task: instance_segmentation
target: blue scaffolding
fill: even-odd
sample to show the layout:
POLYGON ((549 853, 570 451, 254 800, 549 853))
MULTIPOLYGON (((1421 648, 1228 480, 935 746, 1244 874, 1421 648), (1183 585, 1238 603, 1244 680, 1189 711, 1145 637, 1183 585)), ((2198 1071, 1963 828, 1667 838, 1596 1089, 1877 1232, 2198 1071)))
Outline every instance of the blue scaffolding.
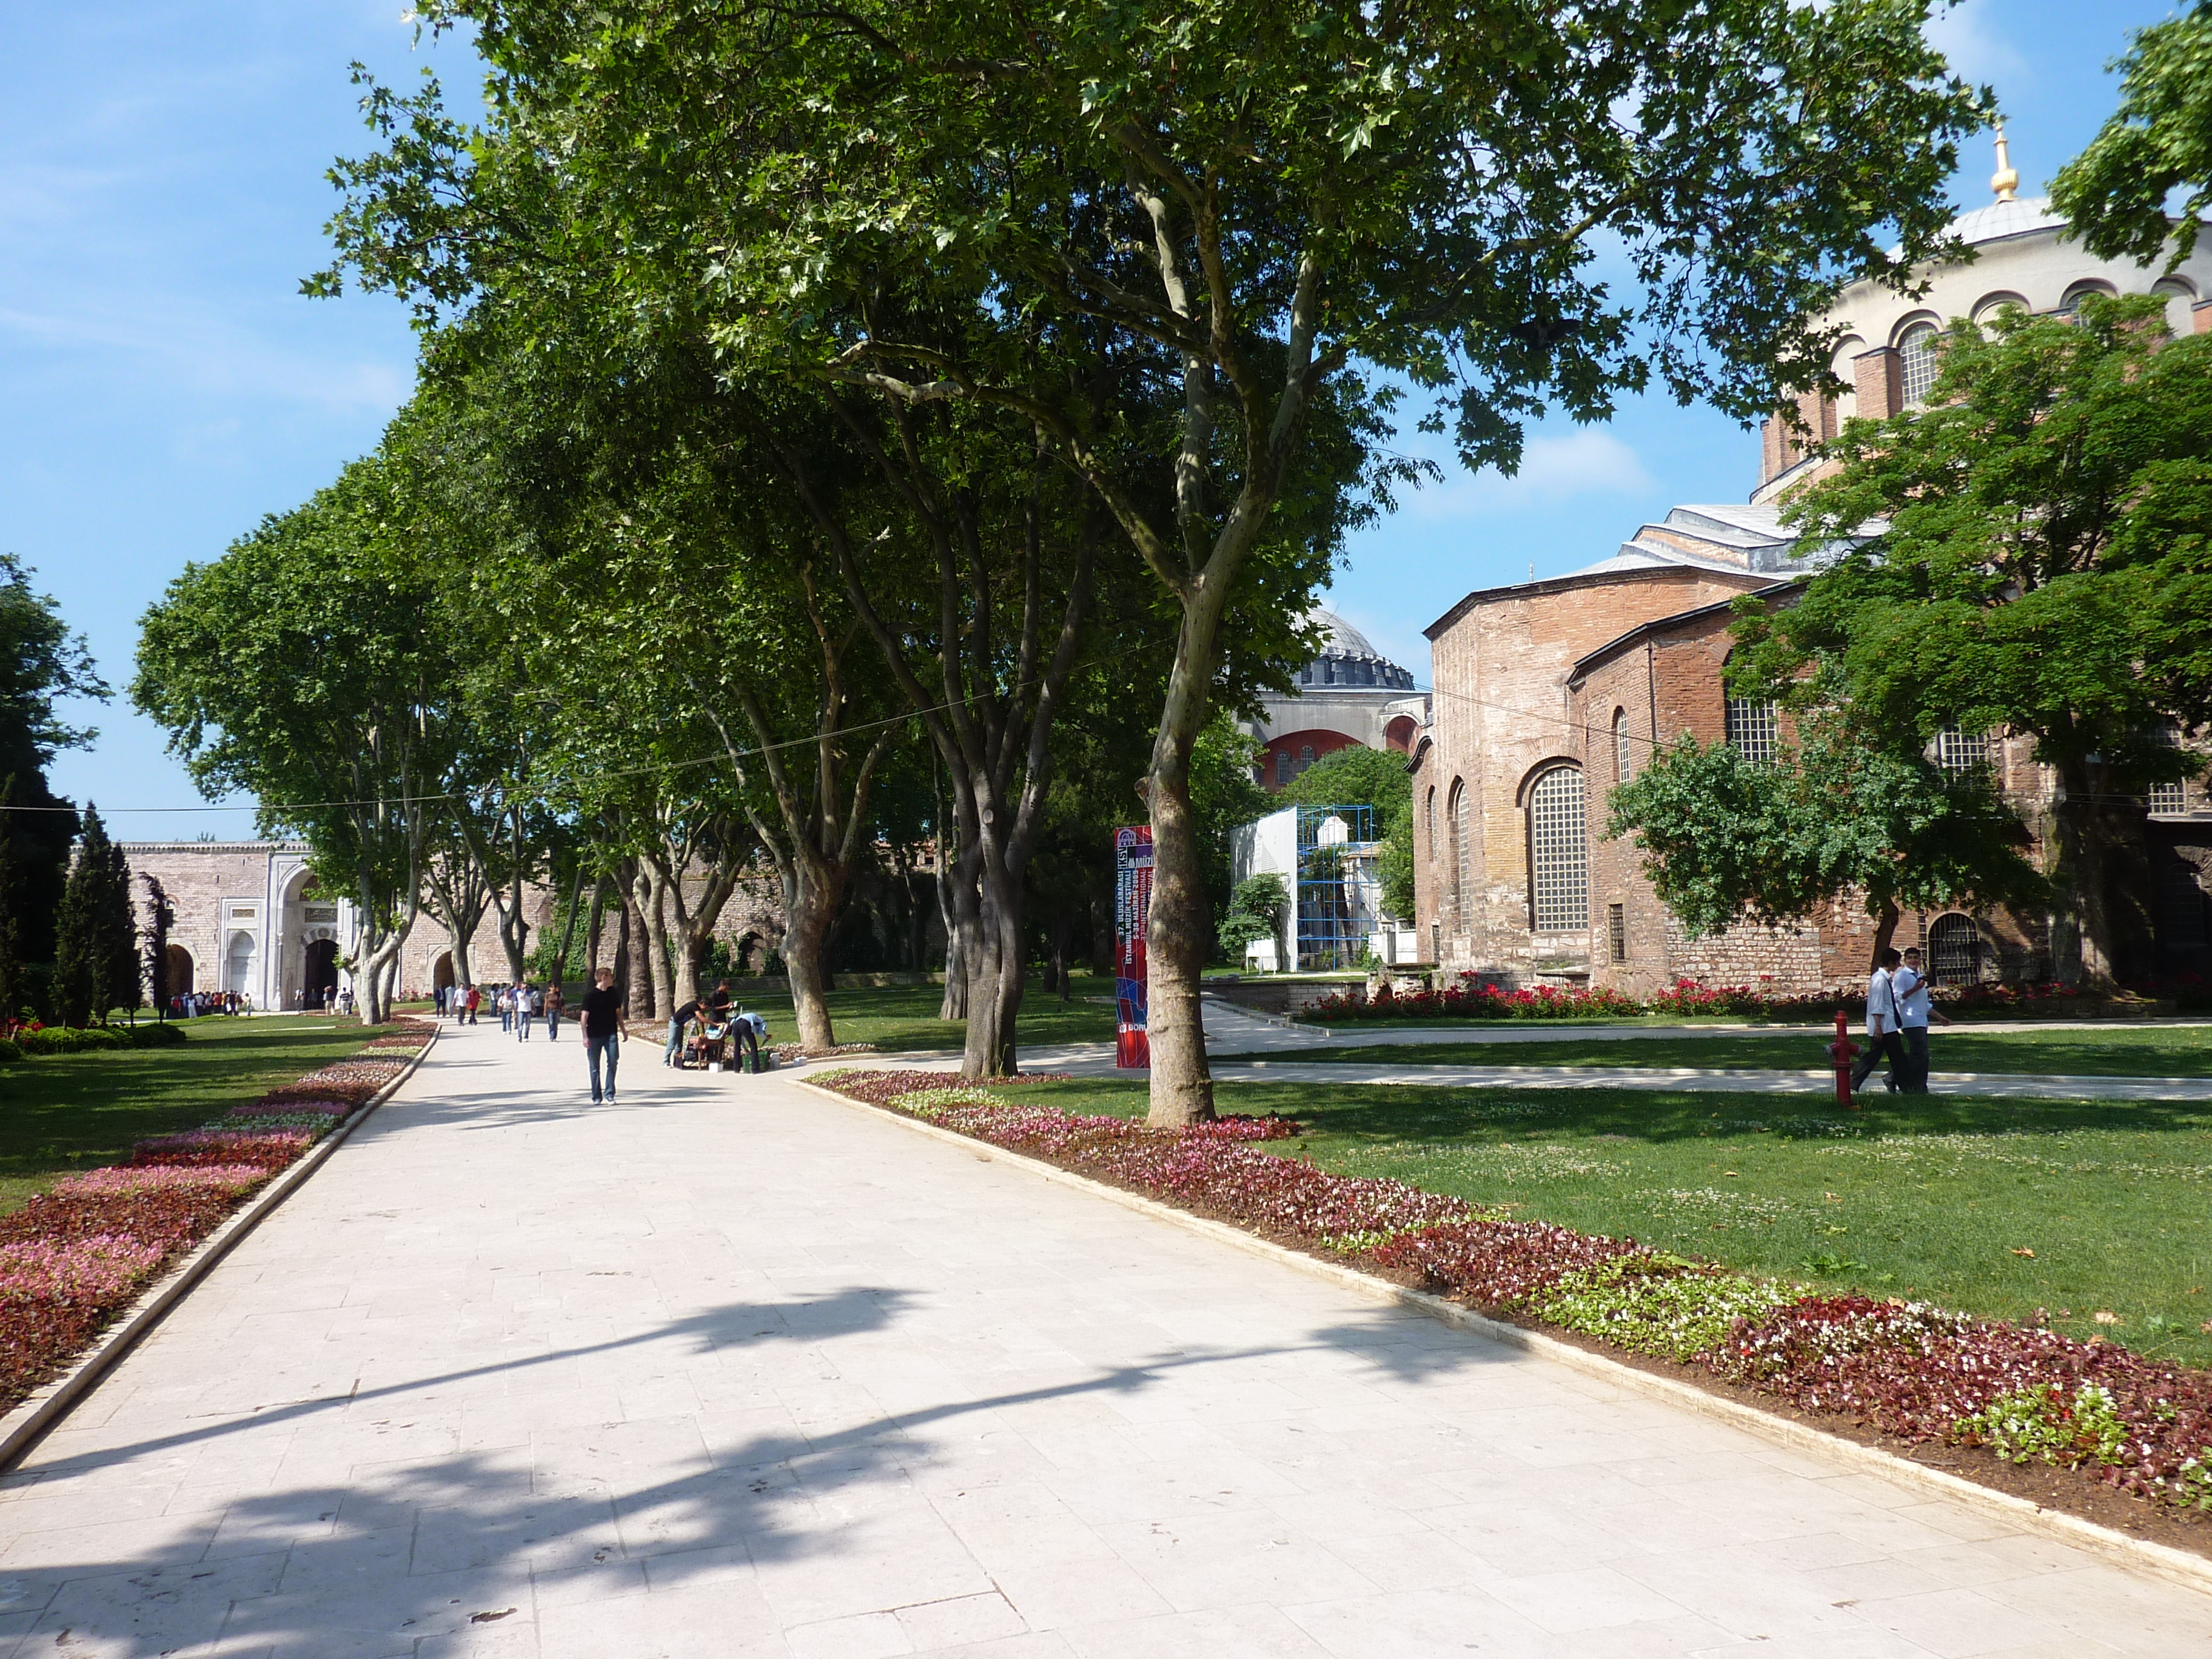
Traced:
POLYGON ((1296 968, 1302 972, 1338 970, 1358 967, 1370 948, 1377 921, 1372 896, 1375 840, 1372 808, 1364 805, 1297 806, 1296 968))

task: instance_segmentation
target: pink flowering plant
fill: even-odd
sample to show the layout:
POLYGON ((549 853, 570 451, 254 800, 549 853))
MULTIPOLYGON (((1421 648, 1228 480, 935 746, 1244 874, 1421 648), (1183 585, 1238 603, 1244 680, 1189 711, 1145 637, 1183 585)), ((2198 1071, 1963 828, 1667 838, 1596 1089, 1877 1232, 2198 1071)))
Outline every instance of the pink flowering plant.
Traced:
POLYGON ((2076 1468, 2140 1497, 2212 1511, 2212 1373, 2161 1365, 2108 1342, 2076 1340, 2040 1328, 1978 1320, 1921 1303, 1817 1294, 1799 1285, 1741 1275, 1715 1264, 1541 1222, 1516 1220, 1391 1180, 1342 1176, 1262 1148, 1302 1133, 1291 1120, 1240 1118, 1168 1132, 1113 1115, 1071 1114, 1011 1097, 1006 1084, 962 1085, 937 1072, 843 1071, 817 1079, 840 1092, 1311 1249, 1361 1259, 1434 1291, 1522 1322, 1574 1332, 1631 1352, 1682 1363, 1808 1411, 1845 1415, 1907 1440, 1980 1447, 2009 1461, 2076 1468))
POLYGON ((127 1294, 160 1266, 165 1254, 160 1246, 123 1236, 105 1234, 64 1241, 37 1240, 0 1243, 0 1300, 106 1304, 127 1294))
POLYGON ((150 1193, 170 1192, 206 1193, 233 1199, 251 1192, 270 1179, 270 1171, 256 1164, 237 1164, 195 1166, 102 1167, 64 1177, 51 1189, 55 1196, 64 1198, 125 1197, 150 1193))

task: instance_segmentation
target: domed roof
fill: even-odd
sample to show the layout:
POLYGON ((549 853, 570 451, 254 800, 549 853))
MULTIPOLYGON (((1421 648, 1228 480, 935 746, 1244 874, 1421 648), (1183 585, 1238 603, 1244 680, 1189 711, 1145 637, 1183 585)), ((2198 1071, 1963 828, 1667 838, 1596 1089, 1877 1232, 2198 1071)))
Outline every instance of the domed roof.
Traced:
POLYGON ((1328 640, 1321 653, 1324 656, 1379 658, 1379 654, 1364 635, 1338 614, 1317 605, 1309 612, 1306 620, 1309 626, 1317 626, 1327 633, 1328 640))
POLYGON ((2002 199, 1960 216, 1948 227, 1948 232, 1971 246, 1978 246, 2033 233, 2063 228, 2068 222, 2064 216, 2052 212, 2049 198, 2002 199))
POLYGON ((1307 613, 1306 623, 1324 632, 1327 640, 1315 659, 1299 672, 1298 682, 1302 686, 1328 685, 1408 690, 1414 685, 1411 672, 1383 657, 1358 630, 1337 614, 1318 605, 1307 613))

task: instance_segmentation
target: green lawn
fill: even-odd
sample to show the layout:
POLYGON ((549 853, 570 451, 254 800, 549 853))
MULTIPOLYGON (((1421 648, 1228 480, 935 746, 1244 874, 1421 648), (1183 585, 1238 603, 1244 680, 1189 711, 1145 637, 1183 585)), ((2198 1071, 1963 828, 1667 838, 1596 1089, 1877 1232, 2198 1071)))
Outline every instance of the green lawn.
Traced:
MULTIPOLYGON (((836 990, 828 998, 836 1037, 841 1042, 869 1042, 886 1051, 960 1051, 964 1039, 964 1024, 939 1019, 943 988, 933 986, 836 990)), ((1111 1042, 1115 1035, 1115 1011, 1112 1003, 1112 980, 1077 977, 1073 999, 1066 1004, 1033 981, 1026 987, 1018 1023, 1018 1043, 1024 1051, 1073 1042, 1111 1042)), ((744 1006, 767 1016, 773 1041, 795 1041, 796 1025, 788 996, 747 1000, 744 1006)))
MULTIPOLYGON (((1791 1098, 1644 1091, 1543 1091, 1395 1085, 1319 1090, 1307 1085, 1221 1085, 1221 1109, 1293 1115, 1310 1132, 1284 1148, 1343 1174, 1383 1176, 1589 1232, 1612 1234, 1824 1287, 1921 1297, 1983 1316, 2021 1319, 2046 1308, 2055 1326, 2077 1336, 2101 1334, 2197 1365, 2212 1363, 2212 1105, 1879 1098, 1852 1115, 1791 1098)), ((1042 1085, 1024 1093, 1066 1109, 1141 1114, 1142 1086, 1103 1080, 1042 1085)))
MULTIPOLYGON (((1316 1049, 1216 1058, 1404 1065, 1517 1065, 1808 1070, 1831 1066, 1825 1049, 1832 1034, 1767 1035, 1722 1031, 1707 1035, 1623 1039, 1336 1046, 1316 1049)), ((2118 1027, 1992 1033, 1937 1026, 1931 1034, 1931 1066, 1937 1072, 2132 1076, 2212 1076, 2212 1025, 2118 1027)))
POLYGON ((317 1015, 233 1019, 210 1018, 185 1022, 189 1040, 179 1048, 107 1050, 25 1060, 0 1068, 0 1212, 16 1206, 63 1174, 119 1161, 138 1139, 201 1124, 333 1060, 352 1054, 377 1029, 317 1015))

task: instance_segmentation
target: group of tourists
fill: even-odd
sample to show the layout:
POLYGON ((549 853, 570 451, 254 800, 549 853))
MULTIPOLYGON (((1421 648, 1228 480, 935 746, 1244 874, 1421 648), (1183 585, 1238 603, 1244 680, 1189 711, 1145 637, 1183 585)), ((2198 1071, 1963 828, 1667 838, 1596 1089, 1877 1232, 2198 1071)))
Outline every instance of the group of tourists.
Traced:
POLYGON ((168 1012, 171 1018, 185 1018, 216 1014, 234 1016, 252 1012, 251 996, 234 991, 220 993, 208 992, 190 992, 173 994, 168 999, 168 1012))
MULTIPOLYGON (((513 1033, 518 1041, 527 1041, 536 1019, 544 1018, 548 1040, 557 1040, 562 1018, 567 1008, 562 989, 557 981, 540 987, 523 979, 495 988, 488 998, 503 1033, 513 1033)), ((457 1024, 475 1024, 487 999, 482 986, 440 988, 435 995, 440 1016, 451 1016, 457 1024)))
POLYGON ((1926 1093, 1929 1073, 1929 1021, 1948 1024, 1951 1020, 1935 1006, 1918 947, 1902 951, 1887 947, 1869 978, 1867 999, 1867 1046, 1853 1069, 1850 1085, 1855 1092, 1863 1086, 1877 1063, 1886 1059, 1889 1067, 1882 1081, 1890 1092, 1926 1093))
MULTIPOLYGON (((670 1017, 664 1065, 721 1063, 726 1069, 762 1071, 772 1064, 759 1046, 768 1030, 762 1016, 736 1009, 728 982, 722 980, 709 994, 686 1001, 670 1017)), ((557 981, 542 987, 520 980, 487 992, 477 985, 440 988, 435 994, 438 1013, 471 1026, 488 1001, 502 1030, 526 1042, 535 1019, 544 1017, 549 1040, 556 1040, 568 1006, 557 981)), ((630 1034, 627 1012, 615 989, 613 969, 601 967, 574 1010, 582 1027, 592 1103, 614 1101, 621 1041, 630 1034)))

